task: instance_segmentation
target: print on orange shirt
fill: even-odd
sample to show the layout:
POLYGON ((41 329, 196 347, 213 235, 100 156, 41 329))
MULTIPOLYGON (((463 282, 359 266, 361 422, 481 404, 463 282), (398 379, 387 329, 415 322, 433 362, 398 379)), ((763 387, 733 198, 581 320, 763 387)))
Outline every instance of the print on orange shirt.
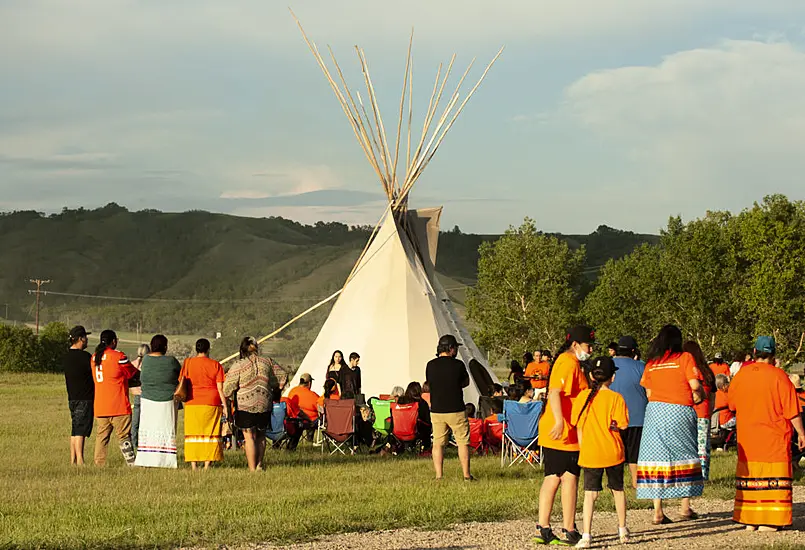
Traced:
POLYGON ((550 434, 555 422, 555 417, 549 402, 546 406, 539 424, 539 434, 538 445, 558 450, 579 451, 576 429, 569 424, 574 399, 583 390, 588 388, 587 380, 574 353, 568 351, 558 357, 552 369, 547 391, 560 390, 561 412, 564 425, 561 439, 557 440, 552 439, 550 434))
POLYGON ((547 362, 530 362, 527 366, 523 376, 528 377, 541 376, 539 380, 535 379, 529 380, 533 389, 542 389, 546 387, 548 383, 547 379, 551 365, 547 362))
POLYGON ((574 400, 570 419, 570 423, 576 426, 578 430, 580 443, 579 466, 586 468, 606 468, 618 465, 625 461, 625 453, 620 431, 627 428, 629 423, 628 412, 625 401, 621 395, 606 388, 601 388, 593 398, 590 404, 582 411, 585 403, 592 390, 588 389, 581 392, 574 400))
POLYGON ((103 353, 100 365, 96 364, 93 357, 93 362, 95 381, 94 417, 107 417, 127 415, 131 414, 131 407, 128 397, 128 382, 138 371, 131 363, 125 354, 117 350, 109 348, 103 353))
POLYGON ((689 380, 700 380, 700 374, 693 357, 690 353, 684 352, 680 354, 667 355, 662 358, 649 361, 646 365, 641 381, 641 385, 652 393, 649 398, 649 402, 659 402, 689 406, 694 406, 692 391, 689 384, 689 380))

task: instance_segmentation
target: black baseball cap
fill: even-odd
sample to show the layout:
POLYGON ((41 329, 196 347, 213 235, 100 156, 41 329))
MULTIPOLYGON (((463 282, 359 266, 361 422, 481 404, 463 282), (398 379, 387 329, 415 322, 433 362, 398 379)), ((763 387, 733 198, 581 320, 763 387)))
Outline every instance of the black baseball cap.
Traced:
POLYGON ((611 378, 612 376, 618 369, 613 359, 608 356, 602 356, 593 360, 590 370, 591 373, 598 371, 602 372, 605 378, 611 378))
POLYGON ((86 331, 85 327, 81 326, 82 325, 78 325, 74 327, 69 331, 69 336, 71 340, 77 340, 81 338, 86 337, 92 333, 86 331))
POLYGON ((458 342, 456 338, 452 334, 448 334, 440 337, 438 344, 438 348, 443 348, 453 347, 457 348, 463 344, 458 342))
POLYGON ((628 336, 623 336, 619 338, 617 345, 619 349, 624 350, 635 350, 638 348, 638 344, 636 340, 631 336, 627 335, 628 336))
POLYGON ((574 342, 591 344, 595 342, 595 331, 591 327, 584 325, 577 325, 570 328, 567 333, 566 338, 567 342, 570 343, 574 342))

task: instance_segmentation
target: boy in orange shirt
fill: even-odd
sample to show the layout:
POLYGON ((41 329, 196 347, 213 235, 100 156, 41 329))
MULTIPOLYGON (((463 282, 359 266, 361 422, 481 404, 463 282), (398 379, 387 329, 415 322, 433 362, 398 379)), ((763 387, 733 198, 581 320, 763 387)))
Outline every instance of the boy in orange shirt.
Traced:
POLYGON ((584 470, 584 484, 585 496, 583 508, 583 530, 582 537, 575 548, 590 548, 592 544, 591 529, 595 503, 603 487, 602 482, 606 471, 608 487, 613 493, 619 524, 619 536, 621 543, 628 543, 629 533, 626 524, 626 499, 624 491, 624 473, 625 451, 620 432, 629 425, 628 413, 625 401, 621 395, 609 389, 618 368, 611 357, 602 356, 595 360, 590 375, 592 387, 581 392, 574 401, 569 423, 577 428, 580 450, 578 463, 584 470))

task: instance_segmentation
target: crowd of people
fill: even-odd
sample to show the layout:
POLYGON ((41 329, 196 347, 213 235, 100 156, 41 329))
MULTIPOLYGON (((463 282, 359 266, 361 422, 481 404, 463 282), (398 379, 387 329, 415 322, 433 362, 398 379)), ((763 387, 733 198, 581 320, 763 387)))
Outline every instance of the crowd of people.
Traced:
MULTIPOLYGON (((525 368, 513 360, 507 389, 497 383, 488 389, 488 422, 500 419, 505 398, 521 402, 542 401, 538 440, 544 473, 540 493, 536 543, 591 547, 594 506, 606 479, 615 501, 620 541, 629 542, 626 520, 625 473, 627 464, 636 498, 653 501, 655 525, 674 522, 665 512, 665 501, 681 500, 677 522, 698 518, 690 500, 700 496, 708 479, 713 429, 727 431, 737 440, 736 494, 733 519, 750 530, 775 530, 792 524, 792 457, 805 448, 805 433, 801 413, 805 400, 801 380, 780 370, 773 336, 758 336, 752 353, 728 366, 719 353, 709 362, 698 343, 684 340, 679 327, 666 325, 651 342, 642 361, 637 341, 628 335, 609 345, 605 355, 592 359, 596 333, 589 326, 572 326, 554 360, 549 350, 524 353, 525 368), (560 536, 551 528, 551 513, 557 494, 561 494, 562 524, 560 536), (582 531, 577 528, 575 514, 578 483, 584 469, 582 531)), ((209 357, 210 341, 197 340, 196 355, 181 363, 168 354, 168 338, 156 334, 132 362, 118 348, 115 331, 104 330, 93 354, 87 354, 88 332, 81 325, 70 330, 70 348, 64 364, 72 426, 70 449, 72 463, 83 464, 84 442, 96 424, 95 465, 105 465, 111 432, 115 431, 121 452, 128 465, 177 468, 177 409, 184 408, 184 458, 194 469, 222 461, 225 442, 233 443, 232 425, 240 433, 249 470, 261 470, 274 404, 285 403, 287 417, 299 428, 285 441, 293 449, 305 433, 310 439, 318 428, 327 403, 343 399, 355 399, 356 438, 382 454, 395 448, 386 440, 378 447, 371 402, 363 396, 359 353, 333 352, 320 393, 313 390, 314 379, 307 372, 300 375, 298 385, 285 392, 289 375, 272 359, 260 354, 257 341, 249 336, 240 343, 239 358, 226 372, 221 364, 209 357)), ((416 438, 422 451, 431 455, 436 479, 443 478, 444 447, 450 442, 457 447, 464 480, 473 481, 470 466, 470 427, 477 407, 464 402, 464 390, 470 383, 467 366, 457 358, 460 343, 451 335, 444 335, 437 344, 436 357, 426 365, 424 385, 416 381, 380 397, 400 405, 417 404, 416 438)))

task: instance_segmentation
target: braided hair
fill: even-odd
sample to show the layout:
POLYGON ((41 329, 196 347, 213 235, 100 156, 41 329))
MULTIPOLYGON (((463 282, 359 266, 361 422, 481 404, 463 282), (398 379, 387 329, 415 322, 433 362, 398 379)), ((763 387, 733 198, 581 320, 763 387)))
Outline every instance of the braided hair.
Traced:
MULTIPOLYGON (((591 390, 586 399, 584 404, 581 409, 578 418, 580 420, 584 412, 591 404, 603 384, 613 378, 613 374, 607 372, 603 369, 599 367, 593 367, 589 374, 590 386, 591 390)), ((578 426, 578 419, 576 423, 578 426)))
POLYGON ((95 350, 94 359, 95 366, 100 366, 102 362, 102 358, 105 351, 108 348, 117 340, 117 335, 113 330, 108 329, 101 331, 100 337, 100 341, 95 350))

